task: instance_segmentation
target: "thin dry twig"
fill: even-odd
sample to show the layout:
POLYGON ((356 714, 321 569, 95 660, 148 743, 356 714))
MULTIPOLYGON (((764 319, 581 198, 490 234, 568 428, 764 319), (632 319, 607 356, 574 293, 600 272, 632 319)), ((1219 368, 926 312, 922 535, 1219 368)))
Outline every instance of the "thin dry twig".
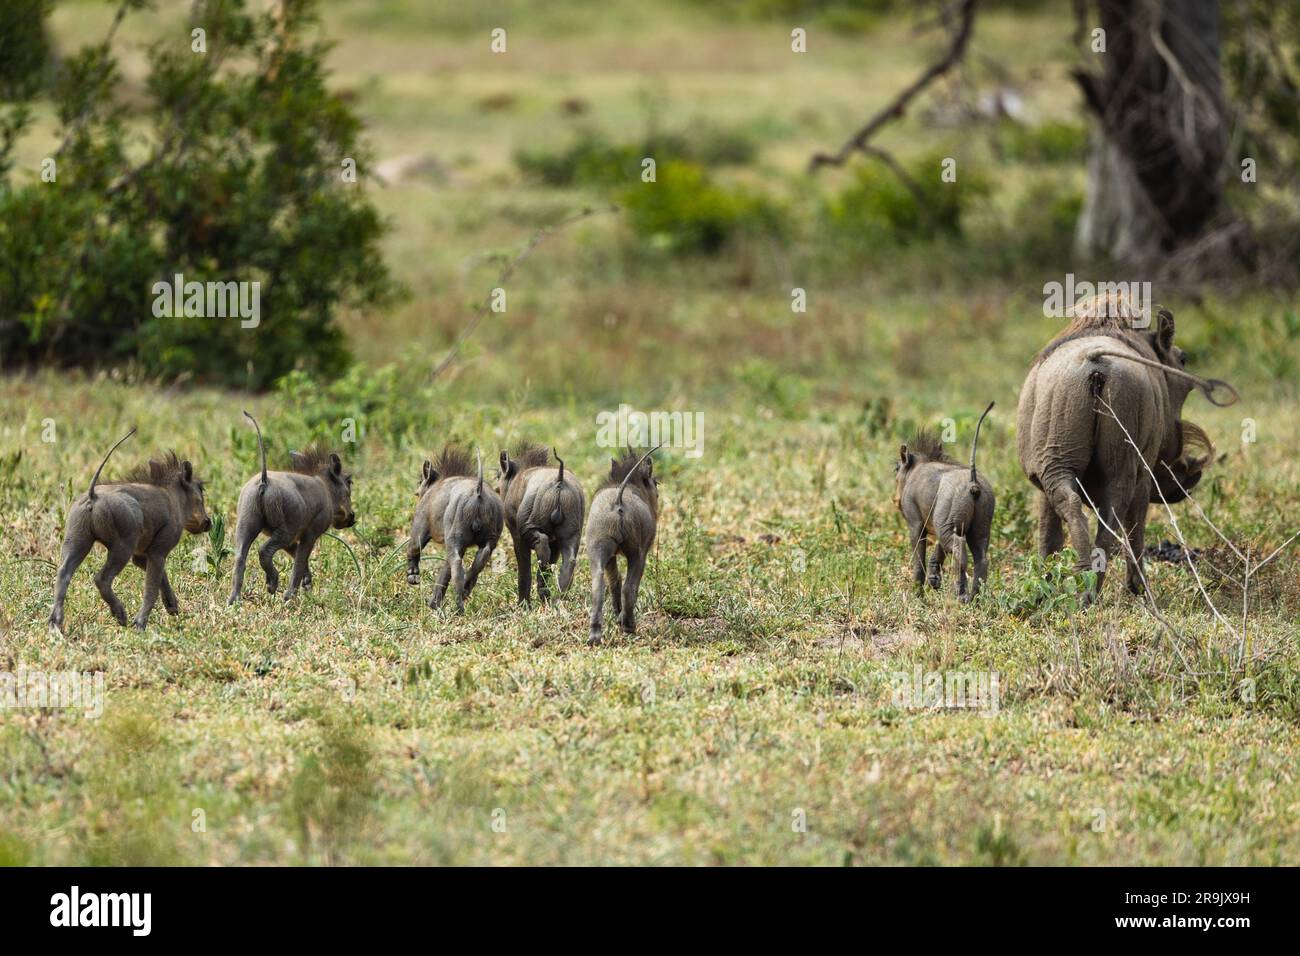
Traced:
POLYGON ((809 172, 814 172, 826 165, 841 166, 856 152, 866 153, 869 140, 887 123, 903 116, 911 101, 935 80, 948 72, 963 58, 973 29, 976 0, 961 0, 958 12, 958 24, 947 52, 941 59, 931 65, 919 78, 897 95, 891 103, 873 117, 862 127, 835 154, 817 153, 809 161, 809 172))

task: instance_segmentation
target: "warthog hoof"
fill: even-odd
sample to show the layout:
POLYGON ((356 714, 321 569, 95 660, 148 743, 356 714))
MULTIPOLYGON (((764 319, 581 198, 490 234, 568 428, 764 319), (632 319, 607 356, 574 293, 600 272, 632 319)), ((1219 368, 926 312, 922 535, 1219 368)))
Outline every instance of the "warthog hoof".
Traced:
POLYGON ((407 579, 409 585, 418 585, 419 581, 419 576, 418 572, 408 572, 407 579))
POLYGON ((960 603, 967 604, 971 602, 973 597, 970 593, 963 593, 958 595, 958 599, 960 603))
POLYGON ((590 635, 587 641, 587 645, 592 647, 601 645, 603 642, 603 636, 601 631, 593 630, 590 635))

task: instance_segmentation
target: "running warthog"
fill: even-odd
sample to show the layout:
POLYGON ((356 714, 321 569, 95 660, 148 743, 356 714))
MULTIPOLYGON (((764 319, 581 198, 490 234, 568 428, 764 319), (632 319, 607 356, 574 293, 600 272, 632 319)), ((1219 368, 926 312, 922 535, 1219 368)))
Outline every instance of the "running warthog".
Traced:
POLYGON ((96 586, 119 624, 127 624, 127 613, 111 586, 129 560, 146 571, 143 603, 133 625, 143 630, 160 592, 167 612, 175 616, 180 609, 167 575, 164 561, 186 531, 195 535, 209 530, 212 523, 205 510, 203 483, 195 477, 191 463, 170 452, 128 473, 122 481, 97 486, 102 470, 112 452, 135 432, 134 428, 109 450, 91 480, 87 493, 77 498, 69 510, 49 625, 54 630, 62 633, 65 597, 72 577, 97 541, 108 550, 107 560, 95 579, 96 586))
POLYGON ((656 535, 659 504, 657 479, 653 475, 652 449, 638 458, 630 449, 622 459, 612 459, 609 476, 593 497, 586 536, 586 546, 591 568, 592 598, 589 645, 602 642, 604 590, 608 584, 615 613, 624 632, 635 633, 635 606, 648 555, 656 535), (620 585, 616 557, 623 555, 626 561, 626 580, 620 585))
POLYGON ((450 581, 455 588, 458 613, 463 612, 465 599, 470 595, 481 572, 498 544, 503 524, 503 507, 500 497, 483 479, 481 455, 476 466, 465 449, 447 445, 434 461, 424 460, 418 494, 419 499, 413 519, 408 547, 408 584, 418 585, 421 551, 431 540, 446 547, 447 556, 428 602, 429 607, 436 610, 442 605, 450 581), (463 565, 464 553, 471 547, 479 549, 467 574, 463 565))
POLYGON ((275 594, 280 578, 273 560, 279 550, 287 550, 294 558, 292 573, 282 599, 287 602, 299 588, 310 589, 313 581, 309 561, 317 540, 333 527, 341 529, 353 526, 357 518, 351 502, 352 476, 344 470, 338 454, 315 447, 291 454, 292 472, 267 471, 265 448, 259 426, 252 416, 244 412, 257 431, 261 471, 241 489, 238 505, 236 536, 236 559, 229 605, 240 601, 249 549, 259 535, 266 532, 268 539, 259 550, 259 560, 266 577, 268 593, 275 594))
POLYGON ((946 555, 953 555, 957 564, 957 595, 964 604, 974 598, 987 574, 987 554, 995 505, 994 493, 987 479, 977 473, 976 460, 980 429, 984 419, 993 407, 991 402, 977 422, 969 466, 964 466, 945 455, 941 444, 935 436, 924 432, 900 447, 900 459, 896 465, 896 502, 908 525, 914 580, 918 587, 926 581, 926 545, 933 539, 934 548, 928 564, 929 584, 936 589, 940 587, 942 563, 946 555), (969 594, 967 590, 967 546, 974 561, 974 575, 969 594))
POLYGON ((525 443, 512 456, 501 451, 499 489, 505 511, 505 522, 512 538, 518 569, 518 597, 520 604, 529 602, 531 587, 531 555, 535 551, 538 557, 537 585, 539 597, 544 601, 549 597, 545 573, 554 559, 562 561, 558 581, 559 592, 564 593, 571 585, 585 512, 585 498, 581 486, 556 453, 557 468, 547 467, 549 458, 547 448, 525 443))
POLYGON ((1039 491, 1039 549, 1045 557, 1064 546, 1063 521, 1081 569, 1098 566, 1097 591, 1102 585, 1105 565, 1121 546, 1119 534, 1127 540, 1127 585, 1135 594, 1143 591, 1142 561, 1146 510, 1150 502, 1180 500, 1198 481, 1214 450, 1202 428, 1180 419, 1184 402, 1194 386, 1216 404, 1214 393, 1221 389, 1229 393, 1224 405, 1236 401, 1236 393, 1226 383, 1198 378, 1185 371, 1186 354, 1174 344, 1175 322, 1171 312, 1160 309, 1153 329, 1146 330, 1123 298, 1110 295, 1079 304, 1070 326, 1037 355, 1021 390, 1017 413, 1017 443, 1022 469, 1039 491), (1094 566, 1094 544, 1083 509, 1086 502, 1100 518, 1095 546, 1106 559, 1094 566))

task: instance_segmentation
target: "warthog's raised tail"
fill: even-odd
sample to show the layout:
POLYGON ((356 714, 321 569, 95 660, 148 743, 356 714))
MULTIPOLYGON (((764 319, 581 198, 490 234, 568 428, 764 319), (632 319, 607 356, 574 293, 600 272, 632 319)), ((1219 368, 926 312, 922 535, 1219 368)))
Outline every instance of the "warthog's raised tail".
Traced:
POLYGON ((104 457, 91 480, 87 495, 89 501, 96 501, 96 486, 100 478, 103 468, 115 450, 136 432, 136 428, 132 427, 129 432, 115 443, 104 457))
POLYGON ((264 444, 259 424, 253 416, 245 409, 242 414, 251 421, 254 426, 257 434, 261 472, 260 483, 260 490, 264 492, 268 484, 268 475, 266 463, 266 456, 264 444))
POLYGON ((976 463, 978 443, 982 424, 985 418, 994 406, 995 402, 991 402, 981 416, 978 422, 972 446, 972 451, 970 463, 970 493, 974 496, 978 496, 979 492, 979 487, 977 481, 976 463))
POLYGON ((630 477, 638 471, 641 464, 655 452, 663 447, 664 441, 644 453, 632 468, 627 473, 620 484, 617 499, 617 507, 619 515, 623 515, 623 493, 630 477))
POLYGON ((554 527, 563 524, 564 518, 562 507, 562 493, 564 481, 564 471, 565 465, 557 450, 552 447, 552 453, 559 465, 559 470, 556 482, 556 505, 549 518, 554 527))

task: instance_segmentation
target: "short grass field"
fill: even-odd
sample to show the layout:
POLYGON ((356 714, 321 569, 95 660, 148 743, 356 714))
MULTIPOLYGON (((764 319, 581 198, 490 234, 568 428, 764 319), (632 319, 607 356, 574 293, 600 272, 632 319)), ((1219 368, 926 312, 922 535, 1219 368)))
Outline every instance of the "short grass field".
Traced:
MULTIPOLYGON (((148 379, 130 366, 93 373, 30 371, 0 381, 0 671, 104 672, 103 716, 26 707, 0 712, 0 862, 38 864, 1293 864, 1300 860, 1300 593, 1294 547, 1251 578, 1244 614, 1237 561, 1206 519, 1256 562, 1300 528, 1299 324, 1294 296, 1264 289, 1154 291, 1174 313, 1191 369, 1233 382, 1241 403, 1218 409, 1193 394, 1184 413, 1213 436, 1220 454, 1194 497, 1172 512, 1199 564, 1146 563, 1161 621, 1112 576, 1097 607, 1081 608, 1068 558, 1046 564, 1035 554, 1035 501, 1015 452, 1015 397, 1033 355, 1062 325, 1042 314, 1042 284, 1086 271, 1044 209, 1083 188, 1084 164, 1008 159, 985 127, 950 128, 920 108, 879 140, 906 162, 948 149, 989 184, 960 237, 849 244, 820 228, 816 209, 853 182, 853 170, 805 174, 809 154, 834 147, 933 57, 939 41, 893 19, 850 33, 810 20, 808 54, 791 54, 789 23, 720 14, 708 3, 438 4, 341 0, 324 6, 336 80, 363 118, 387 184, 366 183, 391 225, 387 257, 409 295, 387 313, 343 315, 359 364, 336 383, 296 374, 269 393, 249 394, 148 379), (526 437, 557 447, 590 494, 609 466, 596 415, 620 407, 703 414, 702 455, 660 451, 661 529, 642 590, 639 633, 586 647, 590 578, 584 555, 573 589, 552 606, 517 607, 513 554, 489 567, 462 617, 424 605, 441 557, 431 545, 419 589, 406 584, 404 549, 422 460, 448 440, 482 448, 492 478, 498 450, 526 437), (109 479, 157 449, 176 448, 205 478, 210 511, 232 529, 239 487, 256 471, 256 442, 241 409, 259 416, 275 466, 311 438, 331 439, 355 474, 356 526, 320 543, 313 590, 284 605, 250 563, 245 603, 228 609, 233 533, 185 538, 169 560, 182 614, 156 609, 146 631, 117 627, 91 582, 104 551, 96 550, 72 582, 64 638, 46 629, 65 514, 109 446, 133 424, 140 429, 105 469, 109 479), (519 169, 520 149, 559 150, 584 128, 624 142, 654 129, 690 132, 739 129, 756 154, 715 174, 720 183, 773 197, 795 226, 782 235, 741 236, 713 254, 679 255, 637 235, 625 212, 597 212, 542 242, 507 284, 507 311, 490 315, 442 377, 431 374, 511 256, 541 227, 625 197, 618 189, 543 185, 519 169), (997 493, 990 580, 976 603, 911 590, 904 525, 893 503, 893 459, 911 430, 951 423, 956 458, 967 456, 978 413, 992 400, 979 458, 997 493), (997 712, 899 706, 890 681, 917 672, 998 674, 997 712), (488 32, 505 26, 510 53, 492 54, 488 32), (791 311, 794 287, 806 289, 807 312, 791 311)), ((1020 50, 1013 72, 1034 123, 1080 121, 1071 84, 1068 4, 1031 14, 991 10, 980 22, 975 51, 1020 50)), ((177 12, 129 21, 121 39, 125 87, 141 90, 142 43, 185 26, 177 12)), ((98 4, 61 4, 53 23, 61 46, 100 38, 110 14, 98 4)), ((139 607, 143 575, 132 566, 116 582, 130 615, 139 607)), ((1147 543, 1178 540, 1170 514, 1151 508, 1147 543)))

